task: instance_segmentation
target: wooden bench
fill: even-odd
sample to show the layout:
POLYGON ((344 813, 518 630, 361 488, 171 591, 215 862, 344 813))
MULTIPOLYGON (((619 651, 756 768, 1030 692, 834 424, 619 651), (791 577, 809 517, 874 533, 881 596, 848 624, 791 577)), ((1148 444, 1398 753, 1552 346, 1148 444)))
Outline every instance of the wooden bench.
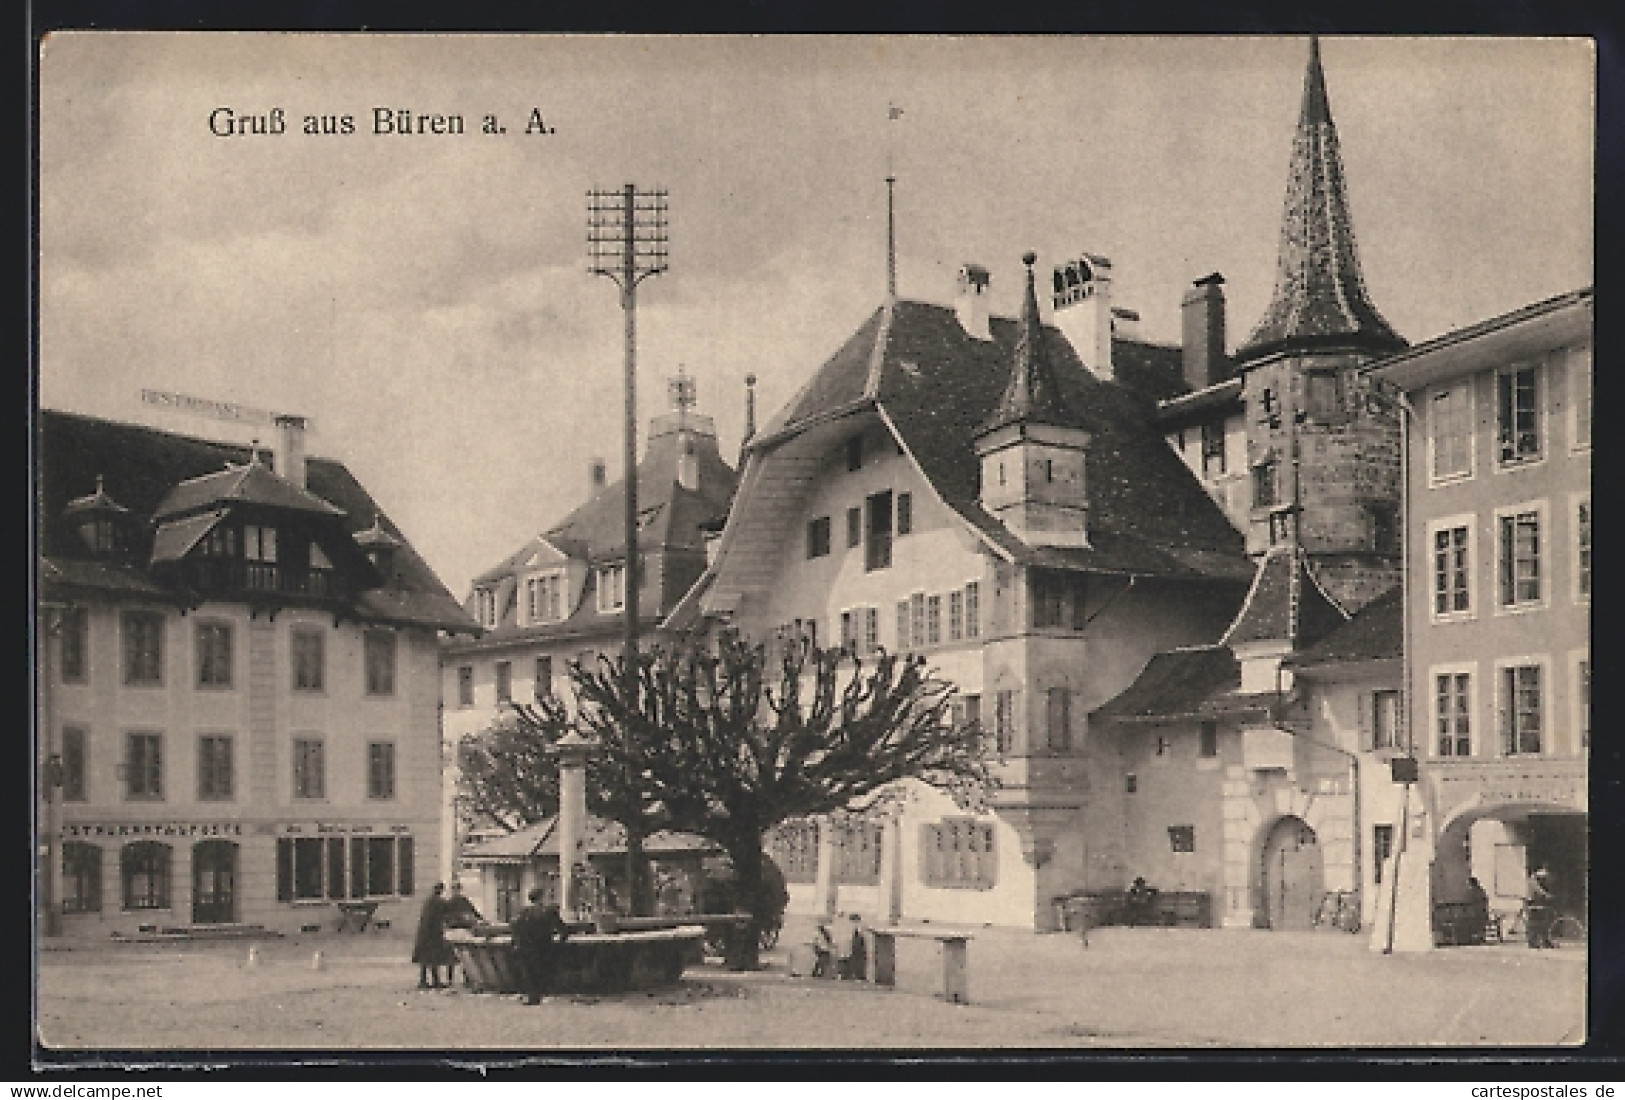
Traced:
POLYGON ((896 939, 901 938, 934 940, 941 944, 942 974, 942 994, 949 1003, 968 1004, 968 943, 972 936, 965 932, 917 928, 892 928, 868 928, 873 941, 871 956, 873 963, 873 979, 876 985, 891 987, 896 986, 896 939))

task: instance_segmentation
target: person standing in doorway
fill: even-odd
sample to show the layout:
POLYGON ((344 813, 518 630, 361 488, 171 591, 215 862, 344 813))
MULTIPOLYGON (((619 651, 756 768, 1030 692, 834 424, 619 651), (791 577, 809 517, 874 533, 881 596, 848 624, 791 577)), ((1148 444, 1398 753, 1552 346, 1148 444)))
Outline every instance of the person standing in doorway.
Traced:
POLYGON ((1544 866, 1539 866, 1531 874, 1528 880, 1526 933, 1528 946, 1533 949, 1556 947, 1551 938, 1553 896, 1549 886, 1549 873, 1544 866))

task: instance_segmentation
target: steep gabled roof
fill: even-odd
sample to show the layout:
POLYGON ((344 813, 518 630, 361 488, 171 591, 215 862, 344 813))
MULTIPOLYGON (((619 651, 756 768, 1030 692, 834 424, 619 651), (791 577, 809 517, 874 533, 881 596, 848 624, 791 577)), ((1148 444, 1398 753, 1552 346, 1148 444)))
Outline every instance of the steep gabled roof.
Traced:
POLYGON ((1222 639, 1222 643, 1233 647, 1253 642, 1280 641, 1288 643, 1295 649, 1314 644, 1347 621, 1348 615, 1323 589, 1310 568, 1307 555, 1297 546, 1280 546, 1270 549, 1260 563, 1242 608, 1222 639))
POLYGON ((1204 704, 1212 697, 1233 691, 1240 686, 1240 665, 1233 652, 1226 646, 1218 645, 1167 651, 1153 655, 1129 687, 1092 712, 1092 717, 1125 720, 1153 720, 1195 715, 1204 712, 1204 704))
MULTIPOLYGON (((384 587, 368 591, 356 599, 356 612, 375 621, 450 630, 473 630, 474 624, 394 524, 341 462, 313 457, 306 462, 306 491, 277 477, 278 488, 255 475, 238 480, 229 476, 253 469, 248 448, 184 436, 152 428, 52 410, 41 410, 38 423, 39 546, 42 584, 65 592, 186 599, 188 594, 178 592, 140 566, 82 561, 85 549, 61 518, 69 502, 86 493, 100 475, 109 494, 130 510, 128 561, 144 563, 151 561, 157 527, 151 521, 167 501, 180 485, 188 508, 209 508, 213 498, 225 505, 243 501, 263 504, 292 499, 295 510, 327 517, 351 536, 377 522, 402 543, 384 587)), ((191 533, 172 526, 166 538, 183 540, 191 533)))
POLYGON ((158 505, 153 514, 156 519, 163 519, 220 505, 245 503, 330 516, 343 515, 341 510, 275 473, 252 456, 247 464, 230 467, 184 481, 174 486, 158 505))
POLYGON ((1293 144, 1280 241, 1277 278, 1271 300, 1258 324, 1236 353, 1241 365, 1277 352, 1328 349, 1364 350, 1381 355, 1406 346, 1368 297, 1359 264, 1338 140, 1328 101, 1317 38, 1312 40, 1299 121, 1293 144))
POLYGON ((1403 626, 1402 588, 1396 586, 1365 605, 1349 620, 1333 629, 1317 642, 1283 660, 1283 664, 1300 669, 1332 665, 1399 660, 1402 654, 1403 626))

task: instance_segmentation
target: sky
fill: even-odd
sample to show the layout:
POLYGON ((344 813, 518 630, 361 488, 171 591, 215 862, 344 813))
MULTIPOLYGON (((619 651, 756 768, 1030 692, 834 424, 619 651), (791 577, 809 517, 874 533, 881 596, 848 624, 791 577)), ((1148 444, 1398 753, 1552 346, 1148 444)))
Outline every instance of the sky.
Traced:
MULTIPOLYGON (((1282 201, 1309 46, 1306 38, 818 38, 86 33, 48 37, 39 62, 39 405, 244 442, 259 429, 161 411, 139 399, 146 388, 310 417, 310 453, 344 461, 459 599, 472 579, 583 502, 593 457, 622 468, 623 318, 616 286, 586 270, 586 191, 632 183, 670 193, 670 267, 637 292, 639 446, 680 364, 698 380, 698 411, 715 416, 724 457, 738 455, 746 374, 757 375, 758 422, 765 422, 883 301, 886 276, 886 174, 895 175, 898 289, 901 297, 950 304, 961 263, 987 266, 995 315, 1016 313, 1025 250, 1037 251, 1040 269, 1088 252, 1113 260, 1113 303, 1140 311, 1144 337, 1176 344, 1183 288, 1213 270, 1225 274, 1231 351, 1259 320, 1273 285, 1282 201), (374 108, 463 116, 463 135, 374 133, 374 108), (251 118, 282 110, 286 133, 218 135, 222 107, 251 118), (304 116, 352 116, 354 133, 305 135, 304 116), (534 108, 549 132, 523 133, 534 108), (480 132, 488 113, 506 133, 480 132)), ((1321 45, 1367 288, 1390 323, 1413 343, 1593 282, 1594 51, 1586 39, 1332 38, 1321 45)))

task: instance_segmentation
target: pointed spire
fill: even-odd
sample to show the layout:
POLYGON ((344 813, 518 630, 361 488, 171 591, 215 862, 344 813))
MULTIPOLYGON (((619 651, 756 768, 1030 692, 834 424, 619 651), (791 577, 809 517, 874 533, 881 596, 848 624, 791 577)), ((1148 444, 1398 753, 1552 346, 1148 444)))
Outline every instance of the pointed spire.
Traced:
POLYGON ((739 464, 742 470, 745 452, 749 443, 756 433, 756 412, 755 389, 757 379, 755 373, 748 373, 744 378, 746 388, 744 418, 744 424, 742 433, 739 464))
POLYGON ((1057 379, 1044 349, 1043 332, 1036 297, 1033 266, 1037 256, 1030 251, 1022 257, 1027 269, 1024 301, 1019 321, 1012 374, 1003 395, 981 431, 985 433, 1010 424, 1027 422, 1066 425, 1069 418, 1057 379))
POLYGON ((1285 201, 1276 281, 1272 299, 1261 320, 1236 354, 1242 363, 1281 351, 1324 349, 1368 350, 1379 354, 1406 346, 1368 297, 1359 265, 1337 135, 1330 110, 1317 37, 1312 39, 1297 131, 1294 140, 1285 201))
POLYGON ((897 295, 896 270, 896 251, 894 205, 894 191, 896 180, 895 176, 889 173, 886 178, 887 192, 887 302, 895 302, 897 295))

